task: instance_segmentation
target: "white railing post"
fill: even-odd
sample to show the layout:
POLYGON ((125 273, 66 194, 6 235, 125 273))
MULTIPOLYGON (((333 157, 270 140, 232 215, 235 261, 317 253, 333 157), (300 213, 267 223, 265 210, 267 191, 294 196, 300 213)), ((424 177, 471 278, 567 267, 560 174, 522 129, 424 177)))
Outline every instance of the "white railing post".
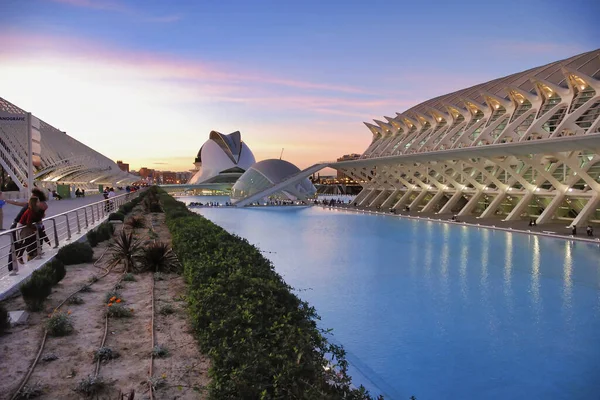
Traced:
POLYGON ((17 257, 15 241, 16 231, 10 233, 11 247, 11 252, 12 256, 11 259, 11 263, 8 265, 12 264, 12 270, 11 275, 15 275, 17 274, 19 270, 18 266, 19 262, 18 263, 17 257))

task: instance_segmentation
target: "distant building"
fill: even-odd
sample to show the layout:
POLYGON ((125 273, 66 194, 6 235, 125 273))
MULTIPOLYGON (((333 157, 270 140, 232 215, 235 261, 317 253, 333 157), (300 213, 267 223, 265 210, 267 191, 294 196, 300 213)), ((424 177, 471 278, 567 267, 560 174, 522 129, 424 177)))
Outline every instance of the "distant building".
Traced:
MULTIPOLYGON (((348 154, 341 157, 337 159, 338 162, 345 161, 355 160, 360 158, 362 156, 359 154, 352 153, 354 154, 348 154)), ((353 180, 353 179, 342 172, 342 171, 338 170, 337 173, 337 179, 339 180, 343 180, 347 179, 349 180, 353 180)))
POLYGON ((177 182, 177 174, 176 172, 166 171, 162 171, 161 174, 161 183, 164 184, 176 184, 177 182))
POLYGON ((119 159, 116 163, 117 165, 122 171, 129 172, 129 165, 128 163, 124 163, 120 160, 119 159))

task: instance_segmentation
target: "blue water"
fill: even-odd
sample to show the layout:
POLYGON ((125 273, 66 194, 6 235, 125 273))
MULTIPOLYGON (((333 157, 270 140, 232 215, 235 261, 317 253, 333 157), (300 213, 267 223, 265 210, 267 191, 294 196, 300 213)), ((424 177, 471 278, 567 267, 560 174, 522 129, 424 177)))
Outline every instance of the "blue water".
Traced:
POLYGON ((334 340, 346 347, 354 381, 391 399, 406 399, 413 394, 419 399, 599 399, 600 393, 600 247, 594 245, 485 229, 316 208, 278 208, 265 209, 210 208, 196 210, 229 231, 244 237, 264 251, 290 285, 300 290, 298 294, 315 306, 322 317, 322 326, 334 329, 334 340))

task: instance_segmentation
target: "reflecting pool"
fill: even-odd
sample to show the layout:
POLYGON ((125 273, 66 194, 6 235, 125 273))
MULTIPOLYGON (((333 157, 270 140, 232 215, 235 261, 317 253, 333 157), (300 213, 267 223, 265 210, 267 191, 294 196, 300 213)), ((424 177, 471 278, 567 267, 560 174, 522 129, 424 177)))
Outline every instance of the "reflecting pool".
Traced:
POLYGON ((600 397, 600 247, 594 245, 492 230, 311 207, 275 207, 266 209, 204 208, 195 210, 226 229, 247 239, 261 249, 288 283, 299 290, 297 294, 314 305, 322 317, 322 326, 333 328, 335 340, 346 348, 354 381, 391 399, 407 399, 413 394, 419 399, 594 399, 600 397))

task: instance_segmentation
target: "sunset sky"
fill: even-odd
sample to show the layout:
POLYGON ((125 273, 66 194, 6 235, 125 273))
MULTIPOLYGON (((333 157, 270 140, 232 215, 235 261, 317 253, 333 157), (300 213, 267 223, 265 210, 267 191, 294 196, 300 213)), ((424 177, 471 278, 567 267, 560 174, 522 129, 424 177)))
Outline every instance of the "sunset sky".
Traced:
POLYGON ((458 89, 600 47, 599 3, 588 0, 557 1, 553 0, 482 2, 351 0, 346 1, 220 0, 191 1, 59 0, 0 0, 0 96, 28 111, 111 158, 128 161, 133 169, 144 167, 182 171, 191 168, 196 153, 212 129, 226 134, 238 129, 258 160, 279 157, 281 148, 285 148, 284 158, 302 167, 353 152, 362 153, 372 138, 362 121, 391 116, 429 98, 458 89))

